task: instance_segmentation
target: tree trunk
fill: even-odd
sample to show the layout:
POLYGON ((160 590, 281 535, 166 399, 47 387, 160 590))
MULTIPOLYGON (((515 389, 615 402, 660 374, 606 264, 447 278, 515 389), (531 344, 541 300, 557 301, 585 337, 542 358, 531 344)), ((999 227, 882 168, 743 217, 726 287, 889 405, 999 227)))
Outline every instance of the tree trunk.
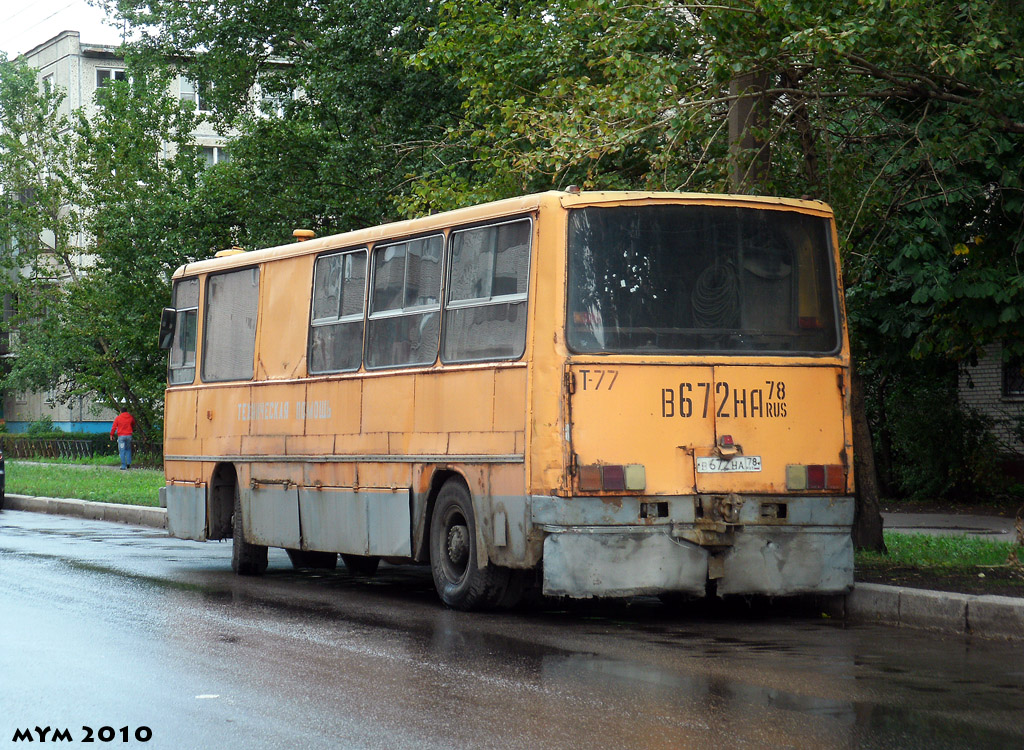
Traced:
POLYGON ((880 510, 879 485, 875 466, 873 446, 866 413, 866 408, 862 381, 855 367, 851 367, 851 412, 853 436, 854 470, 856 489, 856 501, 853 534, 854 546, 859 549, 867 549, 882 552, 886 551, 883 536, 883 523, 880 510))
POLYGON ((753 193, 764 183, 770 168, 770 147, 758 136, 758 130, 766 127, 768 123, 768 104, 764 101, 763 94, 767 84, 767 75, 762 72, 738 75, 730 83, 730 96, 737 97, 731 101, 728 118, 731 168, 731 190, 736 193, 753 193))

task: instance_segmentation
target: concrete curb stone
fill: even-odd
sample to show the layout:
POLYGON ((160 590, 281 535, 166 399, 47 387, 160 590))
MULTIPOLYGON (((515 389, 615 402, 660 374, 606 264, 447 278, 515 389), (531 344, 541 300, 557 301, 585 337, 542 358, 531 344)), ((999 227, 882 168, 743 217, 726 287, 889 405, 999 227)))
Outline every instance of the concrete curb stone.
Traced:
POLYGON ((846 595, 845 604, 846 617, 851 621, 874 622, 935 631, 955 635, 971 635, 988 638, 1024 640, 1024 598, 953 593, 877 584, 862 583, 856 585, 853 591, 846 595))
POLYGON ((5 498, 4 507, 9 509, 44 513, 145 526, 162 529, 166 528, 166 509, 153 507, 89 501, 76 499, 41 497, 7 494, 5 498))

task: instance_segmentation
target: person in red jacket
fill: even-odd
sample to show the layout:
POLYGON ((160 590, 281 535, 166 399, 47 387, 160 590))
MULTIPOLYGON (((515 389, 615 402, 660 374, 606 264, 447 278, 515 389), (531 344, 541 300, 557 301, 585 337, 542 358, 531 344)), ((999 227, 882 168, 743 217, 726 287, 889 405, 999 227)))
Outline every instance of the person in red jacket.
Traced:
POLYGON ((113 421, 111 432, 111 440, 117 437, 118 450, 121 462, 121 470, 126 470, 130 468, 132 457, 132 436, 135 425, 135 420, 129 412, 126 410, 120 413, 113 421))

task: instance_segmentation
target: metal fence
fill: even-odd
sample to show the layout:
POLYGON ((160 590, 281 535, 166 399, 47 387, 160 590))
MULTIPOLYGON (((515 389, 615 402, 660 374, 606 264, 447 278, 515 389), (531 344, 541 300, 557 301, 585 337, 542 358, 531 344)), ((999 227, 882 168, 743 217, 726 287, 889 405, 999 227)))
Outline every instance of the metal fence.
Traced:
POLYGON ((0 449, 5 457, 12 458, 32 458, 36 457, 67 458, 71 459, 78 458, 92 457, 95 453, 92 441, 81 439, 41 438, 15 439, 5 438, 0 440, 0 449))

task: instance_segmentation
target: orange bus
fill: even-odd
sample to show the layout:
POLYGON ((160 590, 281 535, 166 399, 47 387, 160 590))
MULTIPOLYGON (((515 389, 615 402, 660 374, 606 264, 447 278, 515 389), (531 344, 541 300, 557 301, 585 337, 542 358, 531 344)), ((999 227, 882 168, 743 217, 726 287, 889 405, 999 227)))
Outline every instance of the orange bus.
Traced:
POLYGON ((376 227, 188 264, 173 274, 173 306, 164 311, 160 344, 170 350, 165 415, 165 497, 170 535, 193 540, 233 539, 233 568, 242 575, 265 571, 268 547, 285 548, 296 567, 335 567, 339 553, 352 573, 372 574, 380 561, 430 564, 439 596, 447 606, 463 609, 509 606, 529 584, 557 597, 838 593, 852 586, 853 491, 848 346, 833 215, 822 202, 739 196, 570 190, 532 195, 376 227))

